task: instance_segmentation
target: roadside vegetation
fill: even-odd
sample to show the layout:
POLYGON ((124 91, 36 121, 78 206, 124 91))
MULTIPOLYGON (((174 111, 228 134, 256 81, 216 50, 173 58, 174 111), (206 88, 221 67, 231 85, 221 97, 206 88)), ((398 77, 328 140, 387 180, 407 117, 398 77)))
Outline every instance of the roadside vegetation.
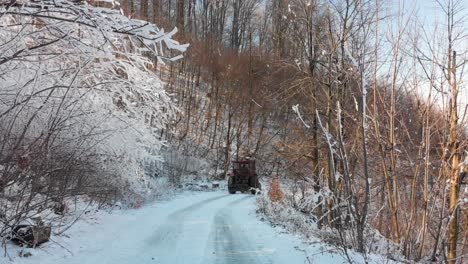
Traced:
POLYGON ((172 60, 162 52, 173 50, 180 54, 187 48, 171 38, 175 31, 166 33, 152 24, 128 18, 115 9, 105 8, 83 2, 61 0, 57 1, 13 1, 0 4, 0 239, 2 246, 13 237, 21 225, 37 226, 51 223, 62 225, 61 217, 72 212, 70 205, 80 197, 103 205, 120 201, 124 206, 138 207, 147 199, 151 199, 165 192, 167 180, 155 180, 150 170, 153 163, 161 161, 160 151, 163 144, 159 134, 176 111, 160 80, 154 73, 149 55, 156 60, 172 60))

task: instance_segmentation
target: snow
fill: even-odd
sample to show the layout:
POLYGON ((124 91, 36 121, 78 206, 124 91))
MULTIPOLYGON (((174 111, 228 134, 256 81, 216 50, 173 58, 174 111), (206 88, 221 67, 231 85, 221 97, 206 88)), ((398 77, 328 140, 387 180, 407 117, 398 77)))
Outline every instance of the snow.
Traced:
MULTIPOLYGON (((101 264, 138 263, 205 263, 240 263, 244 264, 255 263, 345 263, 345 258, 332 248, 317 241, 303 242, 301 238, 288 234, 280 227, 272 227, 268 222, 259 220, 255 212, 255 196, 242 194, 229 195, 225 190, 215 192, 187 192, 177 196, 174 200, 155 203, 136 210, 122 210, 89 212, 62 236, 53 235, 51 242, 42 245, 37 249, 23 249, 23 255, 29 251, 33 255, 29 257, 18 257, 19 249, 11 244, 7 247, 12 259, 0 255, 0 263, 11 264, 88 264, 97 263, 101 264)), ((359 256, 355 257, 356 263, 360 263, 359 256)), ((382 259, 374 258, 376 264, 382 259)))
POLYGON ((310 128, 311 127, 307 124, 306 124, 301 115, 299 109, 299 104, 294 105, 292 106, 292 110, 298 115, 298 117, 303 124, 306 128, 310 128))

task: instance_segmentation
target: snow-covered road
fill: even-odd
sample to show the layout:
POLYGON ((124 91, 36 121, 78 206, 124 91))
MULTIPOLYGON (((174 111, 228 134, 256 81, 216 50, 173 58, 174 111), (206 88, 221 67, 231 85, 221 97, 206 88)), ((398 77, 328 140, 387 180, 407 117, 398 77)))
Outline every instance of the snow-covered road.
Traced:
MULTIPOLYGON (((172 200, 147 206, 137 210, 123 210, 100 214, 96 219, 92 218, 79 222, 69 230, 70 237, 53 237, 58 244, 50 243, 44 244, 41 249, 29 250, 34 256, 26 258, 14 258, 6 263, 77 264, 178 264, 182 263, 193 264, 296 264, 307 263, 305 252, 300 249, 306 247, 297 237, 286 234, 279 228, 273 228, 267 223, 259 220, 255 214, 255 196, 244 194, 229 195, 225 192, 207 192, 205 193, 185 193, 172 200)), ((344 263, 344 259, 337 254, 323 253, 322 246, 317 246, 317 252, 308 252, 313 255, 313 263, 344 263)), ((0 258, 0 263, 6 259, 0 258)))

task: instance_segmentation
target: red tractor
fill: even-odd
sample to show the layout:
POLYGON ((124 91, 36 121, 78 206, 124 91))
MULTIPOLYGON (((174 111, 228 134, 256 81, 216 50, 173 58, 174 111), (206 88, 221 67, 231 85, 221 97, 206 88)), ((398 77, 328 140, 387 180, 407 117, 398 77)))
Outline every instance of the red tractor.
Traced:
POLYGON ((242 158, 232 162, 233 166, 233 172, 229 174, 228 183, 228 190, 230 194, 234 194, 237 191, 245 192, 250 191, 253 195, 261 188, 258 176, 256 173, 255 164, 255 160, 248 158, 242 158))

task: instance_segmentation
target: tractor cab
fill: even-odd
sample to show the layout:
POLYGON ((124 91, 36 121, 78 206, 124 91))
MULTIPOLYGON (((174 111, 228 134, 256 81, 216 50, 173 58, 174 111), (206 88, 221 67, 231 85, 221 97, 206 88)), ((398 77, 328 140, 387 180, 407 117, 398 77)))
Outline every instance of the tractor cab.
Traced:
POLYGON ((246 160, 237 160, 232 162, 233 164, 233 174, 243 175, 248 176, 254 176, 256 175, 255 166, 255 160, 251 160, 250 159, 246 160))

